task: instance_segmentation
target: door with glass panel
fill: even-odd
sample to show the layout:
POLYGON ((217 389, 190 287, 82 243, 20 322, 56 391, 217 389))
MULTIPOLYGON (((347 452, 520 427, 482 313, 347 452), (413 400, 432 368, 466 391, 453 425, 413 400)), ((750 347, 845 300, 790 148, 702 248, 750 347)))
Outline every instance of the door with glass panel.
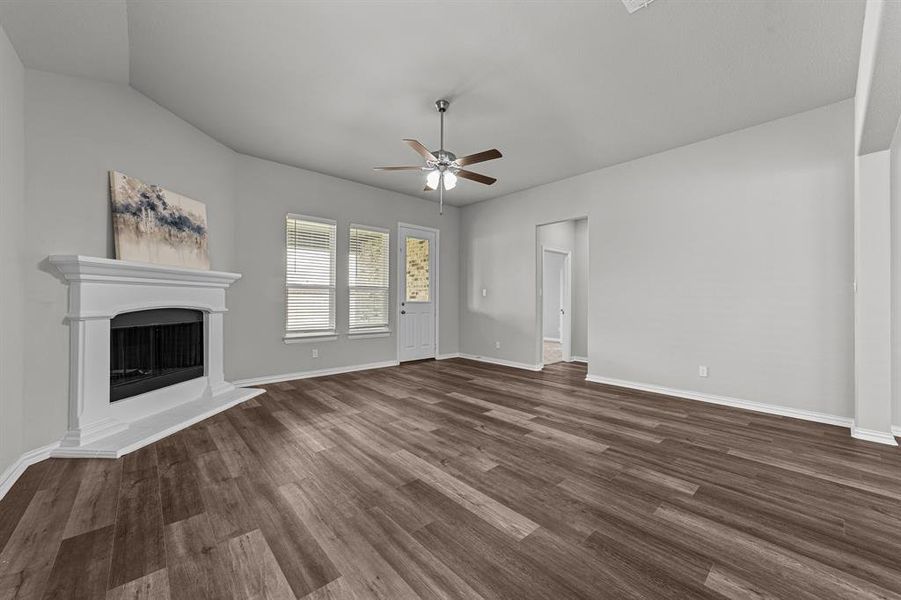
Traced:
POLYGON ((398 225, 399 257, 398 314, 399 332, 399 361, 406 361, 436 357, 437 281, 436 269, 438 254, 436 230, 407 225, 398 225))

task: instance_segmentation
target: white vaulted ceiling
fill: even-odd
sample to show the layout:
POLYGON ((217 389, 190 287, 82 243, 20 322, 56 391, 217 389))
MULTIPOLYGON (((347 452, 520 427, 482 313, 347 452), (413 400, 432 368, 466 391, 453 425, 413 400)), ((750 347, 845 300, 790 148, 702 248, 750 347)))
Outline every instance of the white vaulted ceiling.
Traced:
POLYGON ((76 1, 0 0, 0 22, 25 65, 30 68, 127 84, 129 80, 129 46, 125 0, 80 0, 76 1))
POLYGON ((417 164, 417 157, 400 139, 414 137, 436 148, 439 124, 432 102, 442 96, 451 100, 445 145, 459 156, 497 146, 505 158, 471 167, 500 180, 489 188, 465 180, 446 197, 453 204, 464 204, 505 194, 696 141, 851 97, 854 93, 864 6, 863 0, 789 1, 785 0, 709 1, 659 0, 630 16, 619 0, 536 2, 343 2, 233 1, 223 2, 139 0, 99 2, 0 1, 0 18, 26 66, 117 81, 126 60, 130 85, 236 151, 426 198, 418 173, 373 173, 376 165, 417 164), (74 21, 77 32, 60 29, 60 19, 74 21))

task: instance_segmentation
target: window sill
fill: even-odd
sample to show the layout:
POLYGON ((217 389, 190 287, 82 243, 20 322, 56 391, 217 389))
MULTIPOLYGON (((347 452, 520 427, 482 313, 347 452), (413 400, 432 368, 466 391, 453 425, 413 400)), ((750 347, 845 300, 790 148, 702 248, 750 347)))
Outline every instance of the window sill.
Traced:
POLYGON ((357 339, 380 338, 391 337, 391 329, 385 329, 383 330, 375 330, 367 331, 349 332, 347 335, 348 339, 357 339))
POLYGON ((285 344, 289 344, 324 341, 333 341, 338 339, 337 333, 332 332, 323 332, 325 333, 302 334, 289 334, 284 336, 283 340, 285 344))

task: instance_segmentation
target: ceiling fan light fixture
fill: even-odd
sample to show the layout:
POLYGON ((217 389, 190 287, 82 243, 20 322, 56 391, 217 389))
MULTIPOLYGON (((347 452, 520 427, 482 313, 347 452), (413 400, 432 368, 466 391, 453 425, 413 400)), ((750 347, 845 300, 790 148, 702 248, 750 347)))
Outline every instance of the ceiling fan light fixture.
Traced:
MULTIPOLYGON (((380 171, 403 171, 420 170, 427 173, 424 192, 439 191, 439 213, 443 215, 443 193, 455 189, 459 177, 485 185, 493 185, 497 179, 467 170, 462 167, 503 157, 501 153, 496 148, 457 158, 456 154, 444 148, 444 117, 449 105, 446 99, 437 100, 435 104, 440 116, 440 145, 438 150, 432 151, 415 139, 402 140, 425 160, 425 166, 421 167, 410 166, 388 167, 375 167, 380 171)), ((642 0, 648 2, 652 0, 642 0)))
POLYGON ((452 171, 448 170, 444 172, 443 177, 444 189, 448 191, 452 190, 456 186, 457 182, 457 177, 452 171))
POLYGON ((438 189, 441 173, 438 169, 434 169, 428 173, 426 182, 429 188, 433 190, 438 189))

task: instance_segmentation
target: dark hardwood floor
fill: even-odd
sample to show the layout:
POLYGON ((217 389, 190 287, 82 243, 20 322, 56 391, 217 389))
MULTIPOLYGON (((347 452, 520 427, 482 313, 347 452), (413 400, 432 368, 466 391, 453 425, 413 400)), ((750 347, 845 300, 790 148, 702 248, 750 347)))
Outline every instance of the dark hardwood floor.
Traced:
POLYGON ((51 459, 30 467, 0 505, 0 598, 223 599, 235 598, 382 599, 622 599, 749 598, 828 599, 901 598, 901 451, 851 439, 845 429, 585 383, 585 368, 564 362, 534 373, 460 360, 450 360, 270 385, 266 394, 116 461, 51 459))

